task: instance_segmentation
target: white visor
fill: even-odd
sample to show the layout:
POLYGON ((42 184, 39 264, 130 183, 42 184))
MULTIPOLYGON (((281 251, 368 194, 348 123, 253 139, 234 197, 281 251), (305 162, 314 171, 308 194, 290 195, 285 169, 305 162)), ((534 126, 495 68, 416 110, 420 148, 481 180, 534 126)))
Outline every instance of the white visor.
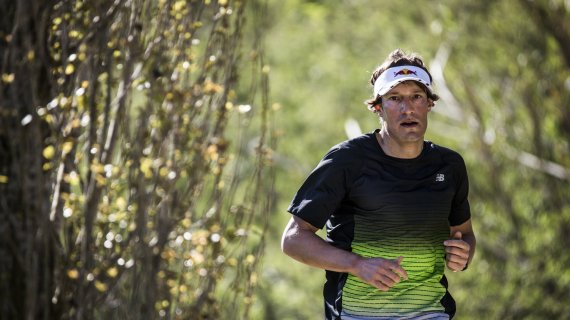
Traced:
POLYGON ((407 66, 401 66, 389 68, 382 73, 377 79, 374 84, 374 97, 382 96, 402 82, 411 80, 419 82, 425 86, 432 95, 433 93, 430 78, 427 72, 421 68, 414 66, 405 65, 407 66))

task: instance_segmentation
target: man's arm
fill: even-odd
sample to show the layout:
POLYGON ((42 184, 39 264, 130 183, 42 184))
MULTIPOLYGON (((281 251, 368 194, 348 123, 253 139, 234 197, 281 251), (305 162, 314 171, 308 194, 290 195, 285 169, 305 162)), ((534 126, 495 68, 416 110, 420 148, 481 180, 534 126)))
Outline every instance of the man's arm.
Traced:
POLYGON ((393 260, 378 258, 365 258, 351 252, 340 249, 333 246, 328 243, 316 234, 317 228, 297 216, 293 216, 290 220, 284 231, 281 244, 283 252, 293 258, 301 262, 311 266, 332 271, 346 273, 350 273, 360 278, 367 283, 383 291, 387 291, 401 280, 401 278, 408 279, 406 271, 399 265, 403 257, 393 260))
POLYGON ((465 269, 471 261, 474 255, 476 246, 476 238, 472 226, 471 219, 470 219, 460 225, 450 227, 450 232, 452 239, 447 240, 443 243, 446 247, 446 259, 448 268, 455 272, 460 271, 465 269))

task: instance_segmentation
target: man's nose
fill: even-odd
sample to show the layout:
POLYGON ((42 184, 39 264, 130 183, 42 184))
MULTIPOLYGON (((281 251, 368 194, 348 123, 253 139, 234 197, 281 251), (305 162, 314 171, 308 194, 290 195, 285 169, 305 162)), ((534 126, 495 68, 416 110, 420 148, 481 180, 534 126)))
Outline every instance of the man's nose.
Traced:
POLYGON ((400 103, 399 105, 400 109, 403 113, 413 112, 414 107, 412 102, 411 102, 409 97, 404 97, 400 103))

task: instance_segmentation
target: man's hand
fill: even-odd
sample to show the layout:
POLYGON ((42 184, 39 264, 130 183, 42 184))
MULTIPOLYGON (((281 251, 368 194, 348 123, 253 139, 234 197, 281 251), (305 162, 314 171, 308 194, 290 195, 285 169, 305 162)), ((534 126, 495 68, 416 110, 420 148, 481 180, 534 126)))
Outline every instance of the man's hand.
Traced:
POLYGON ((456 231, 451 239, 444 241, 445 248, 446 254, 446 263, 448 268, 454 272, 461 271, 465 269, 469 260, 470 252, 470 244, 462 240, 462 235, 460 231, 456 231))
POLYGON ((405 270, 400 265, 403 258, 403 256, 393 260, 381 258, 362 258, 357 261, 356 269, 353 274, 369 284, 383 291, 387 291, 401 281, 402 278, 407 280, 408 276, 405 270))

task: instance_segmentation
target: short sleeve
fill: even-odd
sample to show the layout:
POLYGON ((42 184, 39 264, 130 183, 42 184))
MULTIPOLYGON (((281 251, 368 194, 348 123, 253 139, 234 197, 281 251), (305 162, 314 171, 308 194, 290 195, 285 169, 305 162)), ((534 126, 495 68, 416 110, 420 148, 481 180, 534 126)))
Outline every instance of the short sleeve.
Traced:
POLYGON ((356 174, 360 167, 361 160, 354 148, 350 148, 340 145, 332 148, 309 175, 295 195, 287 211, 301 218, 317 228, 323 228, 326 222, 345 197, 356 174))
POLYGON ((458 159, 455 166, 456 186, 456 192, 452 203, 452 207, 449 218, 449 222, 451 226, 456 226, 461 224, 465 222, 471 218, 470 205, 468 200, 469 188, 469 184, 467 172, 466 167, 464 161, 462 157, 458 155, 458 159))

